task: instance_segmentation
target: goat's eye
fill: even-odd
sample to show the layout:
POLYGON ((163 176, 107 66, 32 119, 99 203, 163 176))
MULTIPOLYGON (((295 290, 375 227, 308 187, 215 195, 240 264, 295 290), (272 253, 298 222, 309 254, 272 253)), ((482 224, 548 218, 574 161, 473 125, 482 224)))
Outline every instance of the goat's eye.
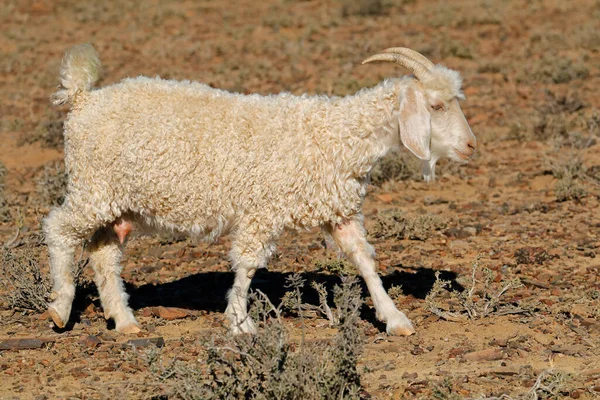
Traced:
POLYGON ((433 104, 435 105, 431 105, 431 108, 436 111, 442 111, 444 108, 442 104, 433 104))

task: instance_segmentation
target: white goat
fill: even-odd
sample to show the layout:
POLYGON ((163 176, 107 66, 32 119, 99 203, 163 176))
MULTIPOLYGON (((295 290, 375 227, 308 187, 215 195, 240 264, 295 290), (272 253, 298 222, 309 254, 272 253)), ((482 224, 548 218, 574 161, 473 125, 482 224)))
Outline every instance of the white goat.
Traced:
POLYGON ((71 103, 71 111, 65 123, 65 156, 69 182, 65 203, 51 211, 43 223, 53 279, 53 300, 48 311, 57 327, 64 327, 68 321, 75 290, 71 270, 75 247, 91 236, 90 257, 106 318, 114 318, 118 332, 134 333, 140 330, 127 301, 120 273, 121 243, 131 225, 146 229, 167 229, 211 238, 230 231, 232 240, 231 260, 235 276, 226 311, 233 332, 255 332, 255 325, 247 314, 247 294, 255 269, 265 267, 283 230, 322 227, 360 271, 371 294, 378 318, 386 323, 389 335, 410 335, 415 331, 409 319, 395 307, 377 275, 373 249, 367 241, 361 211, 369 174, 375 163, 400 142, 424 162, 425 177, 432 179, 436 162, 441 156, 465 162, 475 151, 475 138, 456 100, 462 97, 460 74, 430 61, 418 53, 405 48, 391 48, 364 61, 392 61, 409 69, 415 76, 386 80, 377 86, 346 97, 275 95, 265 96, 228 93, 203 84, 137 77, 97 90, 90 90, 97 78, 100 61, 92 45, 80 45, 66 51, 60 72, 62 88, 51 97, 54 104, 71 103))

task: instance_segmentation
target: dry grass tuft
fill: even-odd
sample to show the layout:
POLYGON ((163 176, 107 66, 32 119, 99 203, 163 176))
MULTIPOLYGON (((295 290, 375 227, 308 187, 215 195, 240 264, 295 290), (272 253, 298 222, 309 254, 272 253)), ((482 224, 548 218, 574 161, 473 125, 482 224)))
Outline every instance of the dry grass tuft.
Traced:
POLYGON ((34 248, 27 246, 27 247, 11 249, 0 249, 0 286, 2 294, 0 304, 6 305, 7 309, 14 309, 27 310, 37 312, 42 312, 46 310, 50 292, 50 283, 47 274, 42 274, 39 265, 37 257, 37 253, 34 248))
POLYGON ((463 398, 454 390, 452 379, 450 377, 446 377, 446 378, 434 386, 432 392, 432 398, 436 400, 459 400, 463 398))
MULTIPOLYGON (((187 399, 327 399, 360 399, 360 378, 357 368, 358 358, 362 351, 363 339, 359 324, 359 311, 362 304, 360 289, 353 279, 344 279, 342 285, 334 287, 334 299, 339 332, 329 343, 307 344, 304 340, 304 329, 302 339, 298 345, 293 344, 290 340, 281 315, 281 306, 275 307, 261 291, 253 294, 252 314, 257 317, 259 327, 257 335, 240 335, 227 339, 214 338, 206 345, 207 355, 206 363, 191 365, 178 360, 164 366, 160 356, 153 352, 147 357, 150 367, 157 379, 167 386, 172 395, 187 399)), ((297 277, 288 281, 288 286, 295 297, 299 298, 303 280, 297 277)), ((302 307, 297 310, 302 320, 302 307)))
POLYGON ((585 188, 579 183, 579 179, 587 177, 582 161, 577 157, 572 157, 563 163, 553 163, 552 168, 552 172, 554 176, 558 180, 555 185, 555 192, 556 200, 560 202, 570 200, 579 200, 587 195, 585 188))
POLYGON ((548 55, 533 62, 533 65, 524 65, 525 69, 521 73, 517 75, 517 81, 529 83, 533 81, 549 84, 556 83, 554 84, 566 83, 578 79, 586 79, 589 75, 589 69, 581 61, 573 61, 567 58, 557 57, 548 55))
POLYGON ((518 279, 507 281, 503 281, 498 284, 494 283, 495 273, 487 268, 478 273, 479 265, 477 261, 473 263, 471 275, 466 285, 467 289, 461 292, 449 291, 451 283, 440 279, 438 272, 432 289, 426 297, 426 306, 429 311, 445 320, 454 321, 463 321, 469 319, 478 319, 487 317, 491 315, 503 315, 529 312, 528 310, 517 305, 505 302, 502 298, 508 291, 521 287, 521 283, 518 279), (442 306, 439 301, 443 298, 446 304, 442 306))
POLYGON ((369 234, 375 238, 392 239, 400 240, 401 239, 424 240, 431 236, 432 232, 441 230, 447 227, 448 221, 444 218, 434 214, 422 214, 412 218, 407 217, 400 211, 394 209, 389 211, 385 211, 377 215, 372 228, 370 229, 369 234))
POLYGON ((342 258, 338 258, 336 259, 316 260, 314 264, 315 268, 320 271, 326 271, 333 275, 344 276, 356 276, 357 272, 356 268, 348 261, 342 258))
POLYGON ((42 174, 37 180, 37 194, 42 205, 47 206, 53 206, 62 204, 67 188, 68 177, 63 162, 54 161, 45 165, 42 174))
POLYGON ((380 15, 384 14, 386 9, 386 5, 383 0, 339 0, 341 4, 342 8, 341 9, 342 17, 357 16, 365 17, 368 16, 380 15))
POLYGON ((405 151, 395 151, 390 153, 379 162, 373 169, 370 175, 372 184, 380 186, 386 182, 392 181, 417 180, 421 180, 421 169, 419 160, 411 154, 405 151))
POLYGON ((38 142, 41 143, 42 147, 51 148, 62 148, 64 144, 63 126, 64 126, 65 113, 66 112, 54 109, 49 109, 44 118, 38 124, 33 131, 33 133, 25 134, 21 135, 18 145, 30 144, 38 142))
POLYGON ((11 215, 9 207, 8 202, 5 195, 5 179, 7 170, 3 163, 0 162, 0 222, 7 222, 11 220, 11 215))

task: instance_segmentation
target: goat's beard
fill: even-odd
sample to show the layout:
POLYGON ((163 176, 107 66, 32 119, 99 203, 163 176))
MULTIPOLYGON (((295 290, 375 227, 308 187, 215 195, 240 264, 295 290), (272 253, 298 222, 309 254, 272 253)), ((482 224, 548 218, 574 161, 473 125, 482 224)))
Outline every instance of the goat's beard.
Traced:
POLYGON ((435 170, 436 164, 439 158, 432 155, 430 159, 431 160, 426 160, 422 161, 422 173, 425 181, 427 182, 431 182, 435 180, 435 170))

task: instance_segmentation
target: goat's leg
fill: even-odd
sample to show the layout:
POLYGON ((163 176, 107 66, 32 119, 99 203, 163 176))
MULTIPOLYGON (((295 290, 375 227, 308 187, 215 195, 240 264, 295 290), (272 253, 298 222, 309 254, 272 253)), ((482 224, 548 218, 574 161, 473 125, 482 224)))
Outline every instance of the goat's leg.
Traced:
POLYGON ((274 250, 274 245, 270 239, 270 235, 263 235, 258 233, 259 229, 249 229, 237 232, 234 238, 232 248, 230 255, 235 276, 234 282, 232 287, 227 293, 228 304, 225 313, 230 323, 230 329, 233 334, 248 333, 256 333, 256 326, 248 314, 247 307, 247 301, 248 293, 252 278, 258 268, 266 267, 267 262, 274 250))
POLYGON ((120 275, 121 271, 120 261, 122 254, 122 248, 120 244, 120 240, 110 227, 105 227, 98 230, 93 236, 89 247, 90 253, 90 261, 95 273, 94 280, 98 289, 104 313, 106 319, 113 318, 115 322, 116 331, 123 333, 128 334, 138 333, 140 329, 132 311, 127 304, 128 296, 125 291, 124 285, 120 275))
POLYGON ((53 210, 49 214, 43 221, 43 229, 45 236, 45 241, 48 247, 51 277, 53 284, 53 290, 51 294, 52 301, 49 305, 48 312, 57 327, 64 328, 68 322, 75 293, 75 288, 72 267, 75 250, 97 227, 97 221, 83 212, 78 212, 65 200, 64 205, 53 210))
POLYGON ((375 307, 377 318, 386 323, 386 330, 389 335, 412 335, 415 331, 412 324, 405 314, 398 310, 393 302, 384 289, 381 280, 376 272, 376 266, 373 247, 367 242, 365 230, 362 221, 362 216, 357 216, 356 218, 347 220, 343 223, 330 228, 329 231, 333 237, 336 243, 354 265, 357 267, 367 286, 375 307))

